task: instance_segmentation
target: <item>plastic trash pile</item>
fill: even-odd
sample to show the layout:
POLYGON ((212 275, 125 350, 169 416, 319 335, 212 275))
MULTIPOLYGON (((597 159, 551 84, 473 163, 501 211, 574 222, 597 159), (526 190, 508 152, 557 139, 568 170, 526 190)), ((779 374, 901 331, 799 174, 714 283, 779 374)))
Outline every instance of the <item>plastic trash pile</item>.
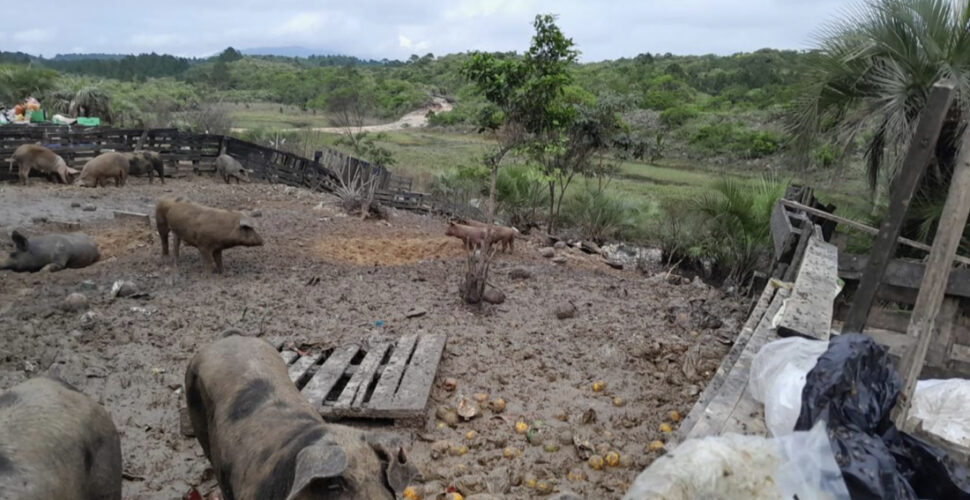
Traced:
POLYGON ((44 121, 44 113, 38 100, 33 97, 29 97, 22 103, 18 103, 12 109, 4 110, 0 119, 0 123, 23 123, 40 122, 44 121))

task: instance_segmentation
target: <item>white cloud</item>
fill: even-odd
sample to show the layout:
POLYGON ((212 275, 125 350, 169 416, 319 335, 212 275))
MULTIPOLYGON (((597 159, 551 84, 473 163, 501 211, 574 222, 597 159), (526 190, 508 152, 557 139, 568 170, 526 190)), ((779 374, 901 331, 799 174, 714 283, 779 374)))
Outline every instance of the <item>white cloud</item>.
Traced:
POLYGON ((130 41, 132 44, 140 48, 153 49, 157 47, 164 47, 172 45, 179 41, 179 36, 172 34, 143 34, 139 33, 131 36, 130 41))
POLYGON ((20 31, 13 33, 13 40, 22 43, 39 43, 48 41, 53 38, 53 34, 51 31, 42 29, 30 29, 28 30, 20 31))

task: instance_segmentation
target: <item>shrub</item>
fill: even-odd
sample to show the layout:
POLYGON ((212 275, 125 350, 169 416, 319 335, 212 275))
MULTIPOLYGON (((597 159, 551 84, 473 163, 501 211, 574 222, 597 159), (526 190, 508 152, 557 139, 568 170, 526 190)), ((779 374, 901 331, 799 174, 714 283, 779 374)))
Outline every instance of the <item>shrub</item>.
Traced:
POLYGON ((664 125, 671 128, 680 126, 698 115, 698 113, 696 109, 690 106, 679 106, 665 109, 660 115, 660 122, 664 125))
POLYGON ((548 204, 549 194, 547 187, 548 179, 539 169, 524 165, 513 165, 502 168, 499 172, 496 184, 496 195, 499 209, 506 215, 508 224, 523 228, 529 228, 537 225, 539 208, 548 204))
POLYGON ((601 190, 593 190, 588 188, 578 192, 566 200, 563 207, 562 216, 564 223, 577 229, 582 237, 601 244, 607 240, 618 238, 634 229, 637 209, 627 201, 601 190))
POLYGON ((433 177, 430 184, 430 191, 432 195, 441 197, 451 201, 466 204, 473 198, 480 197, 486 195, 490 171, 486 166, 460 166, 455 168, 436 173, 433 177))

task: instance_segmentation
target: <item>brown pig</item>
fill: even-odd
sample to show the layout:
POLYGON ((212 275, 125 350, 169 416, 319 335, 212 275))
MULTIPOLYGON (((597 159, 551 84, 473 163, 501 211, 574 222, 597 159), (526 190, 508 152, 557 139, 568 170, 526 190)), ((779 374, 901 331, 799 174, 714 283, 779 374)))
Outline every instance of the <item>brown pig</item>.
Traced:
POLYGON ((103 185, 105 180, 109 178, 114 178, 116 186, 120 187, 124 185, 128 174, 129 164, 128 158, 124 153, 112 152, 108 152, 100 155, 87 162, 82 169, 81 174, 78 180, 79 184, 86 187, 99 187, 103 185))
POLYGON ((470 250, 481 247, 485 239, 486 232, 484 228, 479 228, 450 222, 445 234, 447 236, 452 236, 462 240, 466 249, 470 250))
MULTIPOLYGON (((490 244, 499 243, 503 251, 514 252, 514 239, 520 232, 515 228, 496 225, 491 225, 490 244)), ((490 227, 488 224, 471 219, 464 219, 464 224, 455 224, 486 230, 490 227)), ((445 234, 452 235, 447 233, 445 234)))
POLYGON ((110 416, 104 408, 69 384, 56 378, 38 377, 22 383, 0 394, 0 499, 118 500, 122 498, 122 462, 119 436, 110 416))
POLYGON ((22 144, 14 152, 10 160, 19 168, 19 177, 22 184, 26 185, 28 176, 31 170, 37 170, 49 175, 56 174, 62 183, 69 184, 70 175, 78 174, 77 171, 67 166, 63 158, 47 148, 38 144, 22 144))
POLYGON ((168 235, 170 231, 174 233, 174 256, 177 265, 182 241, 198 249, 202 256, 205 275, 209 275, 213 270, 217 273, 223 273, 222 250, 237 246, 263 246, 263 240, 255 230, 252 221, 241 213, 208 207, 188 202, 182 199, 163 198, 158 201, 156 207, 156 226, 161 239, 163 257, 168 255, 168 235))
POLYGON ((210 460, 224 499, 294 500, 299 499, 347 499, 390 500, 403 490, 417 473, 402 447, 392 439, 386 439, 345 426, 325 423, 318 412, 296 388, 279 353, 263 339, 242 336, 231 330, 226 336, 202 349, 190 360, 185 377, 186 400, 193 429, 205 455, 210 460))

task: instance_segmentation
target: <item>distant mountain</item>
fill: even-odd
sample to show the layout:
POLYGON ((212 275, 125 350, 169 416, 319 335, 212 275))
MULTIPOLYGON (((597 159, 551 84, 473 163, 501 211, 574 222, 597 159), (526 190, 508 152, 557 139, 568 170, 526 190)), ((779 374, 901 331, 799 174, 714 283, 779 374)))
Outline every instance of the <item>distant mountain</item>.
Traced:
POLYGON ((312 49, 300 46, 284 46, 282 47, 262 47, 243 49, 240 52, 245 55, 264 55, 288 57, 297 57, 306 58, 312 55, 321 54, 326 54, 327 51, 312 49))
POLYGON ((126 57, 127 54, 90 53, 89 53, 71 53, 67 54, 58 54, 47 60, 54 61, 69 61, 92 60, 120 60, 126 57))

